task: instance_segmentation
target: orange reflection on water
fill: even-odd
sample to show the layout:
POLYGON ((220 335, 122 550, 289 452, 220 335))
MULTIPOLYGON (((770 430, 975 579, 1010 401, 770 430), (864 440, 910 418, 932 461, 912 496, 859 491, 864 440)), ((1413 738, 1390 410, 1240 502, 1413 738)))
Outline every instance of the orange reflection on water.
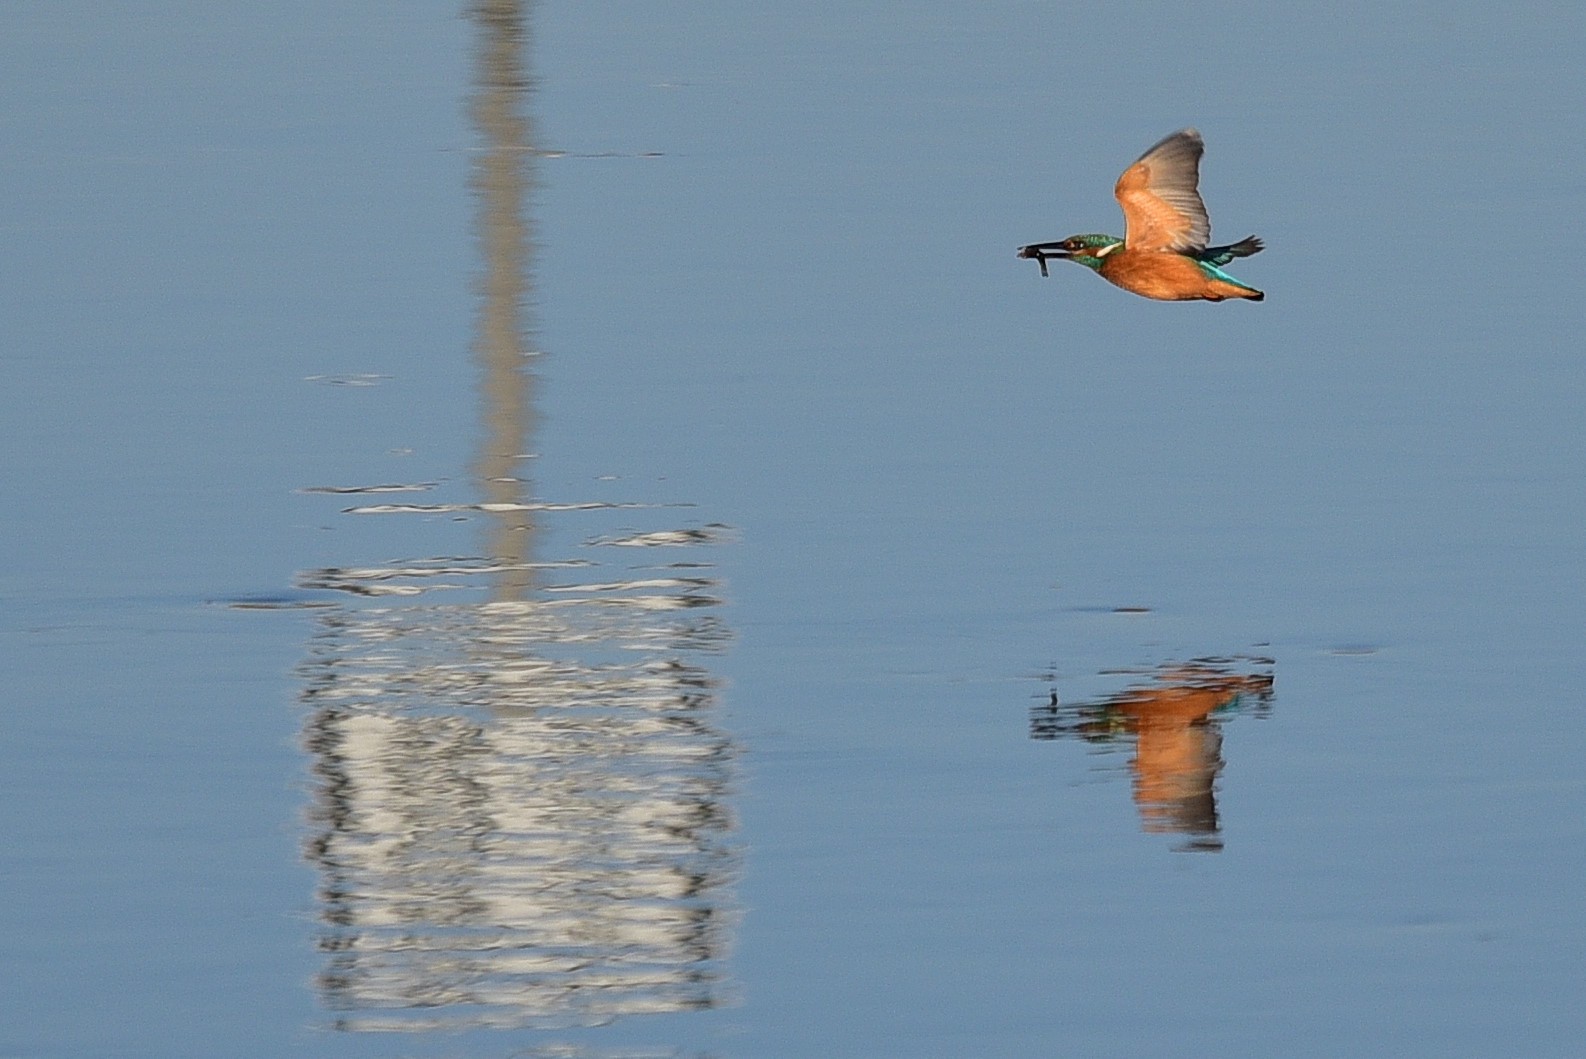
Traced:
POLYGON ((1270 709, 1273 681, 1269 659, 1204 658, 1160 667, 1149 678, 1104 698, 1064 705, 1054 689, 1049 702, 1032 709, 1031 736, 1036 739, 1079 738, 1103 747, 1132 745, 1134 752, 1128 763, 1143 831, 1191 836, 1183 849, 1214 850, 1222 848, 1216 801, 1216 781, 1223 767, 1221 724, 1225 717, 1249 707, 1261 715, 1270 709))

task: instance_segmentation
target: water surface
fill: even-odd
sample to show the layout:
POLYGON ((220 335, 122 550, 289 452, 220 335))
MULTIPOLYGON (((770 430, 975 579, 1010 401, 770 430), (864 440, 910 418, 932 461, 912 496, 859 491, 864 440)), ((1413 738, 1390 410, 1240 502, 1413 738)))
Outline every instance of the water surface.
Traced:
POLYGON ((376 3, 233 10, 168 3, 13 7, 0 16, 6 268, 0 595, 7 676, 0 1050, 20 1055, 1339 1055, 1573 1055, 1584 1035, 1580 645, 1586 632, 1580 298, 1582 16, 1562 9, 967 6, 500 4, 396 12, 376 3), (1151 304, 1058 262, 1044 280, 1017 245, 1119 226, 1111 182, 1150 142, 1191 123, 1208 141, 1201 183, 1218 240, 1256 232, 1270 247, 1235 273, 1269 294, 1261 305, 1151 304))

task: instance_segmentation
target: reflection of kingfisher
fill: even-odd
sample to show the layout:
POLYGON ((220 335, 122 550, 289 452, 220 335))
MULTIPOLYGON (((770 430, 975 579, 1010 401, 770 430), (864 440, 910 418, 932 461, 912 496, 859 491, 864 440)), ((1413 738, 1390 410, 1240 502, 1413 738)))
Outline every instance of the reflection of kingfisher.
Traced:
POLYGON ((1132 745, 1134 753, 1128 764, 1134 780, 1134 795, 1144 831, 1187 834, 1192 840, 1184 849, 1213 850, 1221 848, 1215 792, 1217 778, 1222 768, 1220 718, 1250 705, 1259 716, 1271 706, 1273 677, 1265 671, 1240 672, 1234 665, 1241 661, 1270 665, 1270 659, 1205 658, 1181 666, 1165 667, 1154 674, 1151 682, 1130 686, 1107 698, 1063 706, 1053 690, 1050 703, 1031 709, 1031 738, 1043 739, 1077 736, 1091 743, 1132 745))
POLYGON ((1061 241, 1027 245, 1019 248, 1018 257, 1037 259, 1045 276, 1047 258, 1064 258, 1084 265, 1121 288, 1152 299, 1220 301, 1230 297, 1261 301, 1265 294, 1229 276, 1219 268, 1235 258, 1251 256, 1265 245, 1253 235, 1227 246, 1207 247, 1211 224, 1198 190, 1198 165, 1205 146, 1197 130, 1190 128, 1173 133, 1157 143, 1122 173, 1114 188, 1125 217, 1125 238, 1101 234, 1077 234, 1061 241))

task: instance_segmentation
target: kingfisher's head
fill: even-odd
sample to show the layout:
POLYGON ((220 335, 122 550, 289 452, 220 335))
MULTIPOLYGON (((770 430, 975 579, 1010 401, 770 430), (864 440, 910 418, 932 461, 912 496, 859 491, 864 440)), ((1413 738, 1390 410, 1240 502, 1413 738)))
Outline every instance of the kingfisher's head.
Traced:
POLYGON ((1078 234, 1060 241, 1025 245, 1019 248, 1017 257, 1037 260, 1043 276, 1047 274, 1046 260, 1052 258, 1072 260, 1094 270, 1100 270, 1106 257, 1124 246, 1124 240, 1105 234, 1078 234))
POLYGON ((1064 239, 1055 248, 1045 251, 1046 255, 1065 258, 1093 269, 1099 269, 1105 257, 1123 246, 1123 240, 1106 234, 1077 234, 1064 239))

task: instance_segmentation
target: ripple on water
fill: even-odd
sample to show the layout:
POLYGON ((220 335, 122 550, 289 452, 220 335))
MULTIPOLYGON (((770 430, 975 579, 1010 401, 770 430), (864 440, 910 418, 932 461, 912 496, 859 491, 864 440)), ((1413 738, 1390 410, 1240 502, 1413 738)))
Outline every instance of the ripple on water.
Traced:
MULTIPOLYGON (((732 640, 718 614, 717 579, 686 573, 563 580, 556 573, 600 566, 585 558, 536 562, 442 557, 306 571, 299 587, 337 591, 341 600, 319 611, 300 674, 304 745, 313 775, 305 853, 320 873, 317 946, 327 955, 316 984, 339 1029, 371 1031, 598 1024, 626 1014, 711 1008, 731 997, 722 964, 736 915, 730 892, 739 859, 729 795, 735 744, 717 724, 717 682, 707 660, 732 640), (431 602, 410 598, 438 586, 478 589, 472 601, 431 602)), ((721 540, 719 533, 666 529, 634 535, 698 546, 721 540)))

